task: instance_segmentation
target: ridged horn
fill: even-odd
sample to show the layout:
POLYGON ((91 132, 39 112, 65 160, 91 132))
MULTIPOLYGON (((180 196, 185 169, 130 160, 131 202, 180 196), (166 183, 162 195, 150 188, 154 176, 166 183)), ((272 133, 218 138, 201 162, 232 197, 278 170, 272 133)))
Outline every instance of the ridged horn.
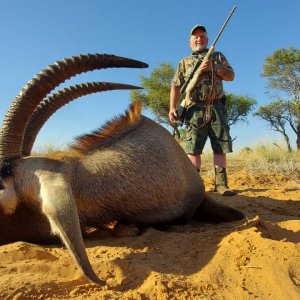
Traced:
POLYGON ((22 155, 26 156, 30 155, 36 138, 40 130, 49 118, 59 109, 66 104, 82 96, 94 93, 111 90, 132 89, 141 89, 141 87, 125 84, 118 83, 100 82, 91 82, 89 83, 84 83, 68 87, 61 90, 53 94, 48 97, 43 99, 36 108, 29 121, 27 127, 25 131, 22 150, 22 155))
POLYGON ((57 86, 73 76, 81 73, 104 68, 120 67, 137 68, 144 68, 149 65, 139 61, 113 55, 101 54, 89 54, 85 55, 74 56, 54 63, 43 70, 30 81, 24 87, 14 100, 5 116, 0 132, 0 160, 4 161, 21 157, 21 153, 23 144, 23 139, 27 124, 36 107, 40 102, 44 98, 57 86))

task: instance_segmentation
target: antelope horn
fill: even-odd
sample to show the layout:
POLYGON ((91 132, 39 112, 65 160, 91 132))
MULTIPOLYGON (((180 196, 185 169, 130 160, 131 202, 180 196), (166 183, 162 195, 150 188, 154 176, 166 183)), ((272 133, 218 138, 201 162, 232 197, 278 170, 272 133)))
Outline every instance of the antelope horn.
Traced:
POLYGON ((43 99, 36 108, 29 121, 27 127, 25 131, 22 152, 22 156, 28 156, 30 155, 36 138, 40 130, 49 118, 59 109, 66 104, 82 96, 98 92, 120 89, 140 89, 140 87, 135 86, 131 85, 118 83, 100 82, 92 82, 90 83, 84 83, 68 87, 61 90, 53 94, 48 97, 43 99))
POLYGON ((140 68, 146 68, 148 65, 142 62, 118 56, 103 54, 84 55, 74 56, 54 63, 43 70, 30 81, 25 86, 16 97, 5 116, 0 132, 0 159, 2 162, 21 157, 24 134, 29 120, 40 101, 56 87, 63 82, 71 77, 81 73, 103 68, 117 67, 140 68))

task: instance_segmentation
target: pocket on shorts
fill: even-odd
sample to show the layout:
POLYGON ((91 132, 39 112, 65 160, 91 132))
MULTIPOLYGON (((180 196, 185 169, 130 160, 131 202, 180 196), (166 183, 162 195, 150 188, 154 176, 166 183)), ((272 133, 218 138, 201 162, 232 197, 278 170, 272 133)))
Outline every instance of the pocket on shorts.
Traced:
POLYGON ((190 128, 189 130, 188 128, 184 136, 183 137, 183 141, 191 141, 192 140, 192 136, 190 128))

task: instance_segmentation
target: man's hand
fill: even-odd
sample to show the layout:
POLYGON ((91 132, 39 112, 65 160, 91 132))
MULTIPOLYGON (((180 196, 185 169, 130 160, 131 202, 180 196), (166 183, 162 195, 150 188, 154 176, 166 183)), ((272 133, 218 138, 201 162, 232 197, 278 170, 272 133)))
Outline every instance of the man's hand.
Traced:
POLYGON ((176 108, 171 108, 169 112, 169 119, 171 123, 177 122, 176 121, 177 117, 178 117, 177 113, 176 108))
POLYGON ((170 98, 170 106, 169 115, 169 119, 171 123, 175 123, 178 116, 176 109, 177 103, 180 98, 180 86, 177 86, 173 84, 171 85, 170 98))
POLYGON ((205 60, 201 63, 200 67, 199 67, 202 72, 204 72, 211 71, 213 67, 212 68, 212 63, 210 59, 206 60, 205 60))

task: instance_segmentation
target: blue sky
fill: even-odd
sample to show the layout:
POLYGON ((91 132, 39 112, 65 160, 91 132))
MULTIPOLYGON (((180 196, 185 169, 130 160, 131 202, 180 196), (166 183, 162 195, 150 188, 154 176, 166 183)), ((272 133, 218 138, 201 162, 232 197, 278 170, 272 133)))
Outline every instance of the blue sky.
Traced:
MULTIPOLYGON (((175 67, 181 58, 190 54, 188 42, 190 29, 197 23, 206 25, 211 43, 215 37, 233 5, 237 3, 237 8, 215 49, 223 52, 235 70, 236 74, 236 81, 225 83, 226 92, 248 95, 256 99, 260 106, 272 101, 266 94, 266 80, 260 76, 264 59, 277 49, 293 47, 300 48, 299 20, 300 8, 300 0, 244 0, 234 1, 217 0, 213 1, 145 0, 117 0, 113 1, 91 0, 50 0, 0 0, 0 114, 1 120, 15 96, 30 79, 48 65, 69 56, 90 53, 105 53, 125 56, 143 61, 149 64, 149 69, 117 69, 101 70, 79 75, 59 87, 87 81, 107 81, 128 83, 138 85, 141 74, 147 76, 163 62, 172 63, 175 67)), ((51 142, 62 146, 71 141, 73 137, 90 131, 100 126, 108 119, 123 112, 130 102, 129 91, 113 91, 100 93, 80 98, 62 108, 52 117, 42 129, 36 141, 37 147, 51 142)), ((242 124, 232 128, 232 136, 236 138, 234 148, 250 147, 265 141, 279 143, 283 138, 267 128, 265 123, 255 118, 250 118, 250 125, 242 124)), ((293 148, 295 143, 295 134, 291 133, 293 148)))

